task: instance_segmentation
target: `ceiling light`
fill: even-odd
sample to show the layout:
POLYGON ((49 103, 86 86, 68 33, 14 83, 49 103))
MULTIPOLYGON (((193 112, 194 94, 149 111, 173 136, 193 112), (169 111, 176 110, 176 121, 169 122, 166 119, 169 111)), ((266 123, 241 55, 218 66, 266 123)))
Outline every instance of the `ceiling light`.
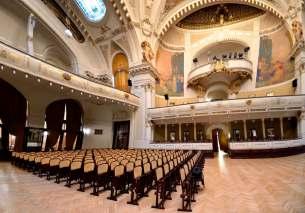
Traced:
POLYGON ((68 29, 65 29, 64 33, 68 38, 72 38, 73 36, 72 32, 68 29))
POLYGON ((16 74, 16 72, 17 71, 13 70, 13 74, 16 74))
POLYGON ((28 75, 26 73, 25 78, 28 78, 28 75))
POLYGON ((51 86, 54 84, 51 82, 48 84, 51 86))

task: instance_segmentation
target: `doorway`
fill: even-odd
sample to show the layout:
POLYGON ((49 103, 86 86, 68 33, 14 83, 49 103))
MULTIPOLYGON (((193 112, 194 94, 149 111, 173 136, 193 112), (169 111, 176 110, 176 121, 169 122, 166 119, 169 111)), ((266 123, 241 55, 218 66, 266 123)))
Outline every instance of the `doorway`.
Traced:
POLYGON ((1 125, 0 123, 0 160, 9 160, 10 154, 9 148, 10 150, 9 143, 9 134, 7 130, 2 123, 1 125))
POLYGON ((228 150, 228 140, 225 133, 222 129, 216 128, 218 129, 213 129, 212 132, 213 151, 215 152, 219 152, 221 150, 225 152, 229 151, 228 150))
POLYGON ((122 121, 118 122, 114 122, 113 127, 113 143, 112 148, 115 149, 128 149, 129 145, 130 124, 130 121, 122 121))

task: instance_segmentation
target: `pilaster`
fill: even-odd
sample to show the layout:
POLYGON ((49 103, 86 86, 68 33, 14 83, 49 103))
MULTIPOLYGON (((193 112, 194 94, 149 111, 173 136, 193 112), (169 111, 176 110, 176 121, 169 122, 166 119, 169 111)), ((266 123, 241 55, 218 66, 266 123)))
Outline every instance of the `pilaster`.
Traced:
POLYGON ((158 74, 155 68, 149 63, 144 63, 130 68, 129 73, 131 77, 132 83, 132 87, 131 92, 140 98, 140 105, 138 109, 135 113, 134 120, 134 129, 133 148, 144 148, 148 147, 151 142, 152 142, 153 128, 151 124, 148 119, 148 109, 155 106, 155 91, 156 81, 158 78, 158 74))

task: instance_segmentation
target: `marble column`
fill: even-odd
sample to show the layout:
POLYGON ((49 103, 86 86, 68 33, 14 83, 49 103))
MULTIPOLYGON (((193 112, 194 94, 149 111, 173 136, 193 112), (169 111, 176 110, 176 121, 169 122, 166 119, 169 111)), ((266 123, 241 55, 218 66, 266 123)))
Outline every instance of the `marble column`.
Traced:
POLYGON ((167 134, 168 136, 168 131, 167 124, 165 124, 165 140, 163 141, 167 142, 168 141, 167 137, 168 138, 167 134))
POLYGON ((262 120, 262 125, 263 135, 263 139, 266 139, 266 135, 265 126, 264 117, 262 120))
POLYGON ((243 120, 244 134, 244 139, 247 140, 248 139, 247 134, 247 129, 246 120, 243 120))
POLYGON ((197 140, 197 131, 196 122, 194 122, 194 142, 198 141, 197 140))
POLYGON ((280 127, 281 135, 281 139, 285 138, 284 137, 284 133, 283 124, 283 119, 281 116, 280 121, 280 127))
POLYGON ((179 142, 182 142, 182 134, 181 123, 177 124, 179 125, 179 131, 178 129, 179 133, 179 142))

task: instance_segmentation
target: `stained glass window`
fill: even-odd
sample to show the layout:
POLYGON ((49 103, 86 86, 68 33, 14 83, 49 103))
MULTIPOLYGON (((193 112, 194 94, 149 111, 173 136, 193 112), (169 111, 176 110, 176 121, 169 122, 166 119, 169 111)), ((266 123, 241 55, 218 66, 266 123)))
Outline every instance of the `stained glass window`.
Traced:
POLYGON ((103 0, 76 0, 76 2, 79 7, 80 8, 87 19, 92 22, 96 22, 101 21, 104 17, 106 13, 106 8, 105 4, 103 0))

